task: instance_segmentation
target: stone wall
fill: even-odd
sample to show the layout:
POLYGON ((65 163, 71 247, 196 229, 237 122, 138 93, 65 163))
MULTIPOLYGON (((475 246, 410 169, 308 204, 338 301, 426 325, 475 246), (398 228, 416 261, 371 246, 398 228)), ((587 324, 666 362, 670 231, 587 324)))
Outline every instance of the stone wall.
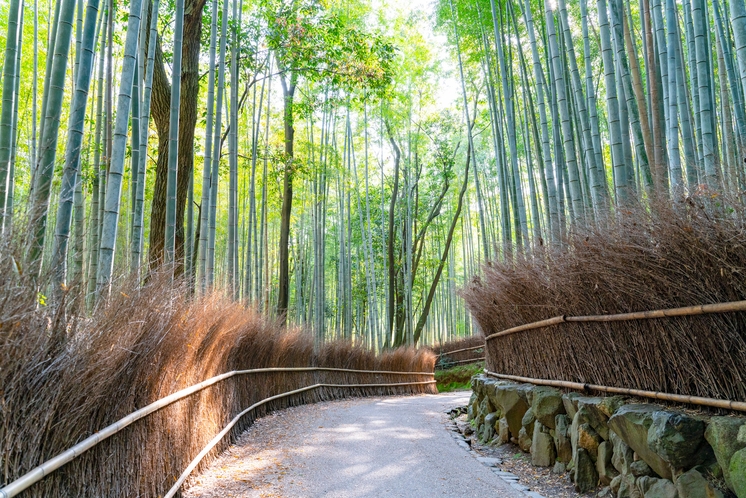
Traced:
POLYGON ((596 397, 573 393, 564 393, 554 388, 502 381, 483 374, 471 378, 473 392, 468 408, 468 417, 480 441, 501 444, 512 442, 531 455, 533 466, 552 467, 555 473, 568 473, 579 493, 599 490, 598 496, 624 498, 682 498, 729 497, 746 498, 746 418, 717 416, 711 417, 688 410, 678 410, 657 405, 635 403, 622 397, 596 397))

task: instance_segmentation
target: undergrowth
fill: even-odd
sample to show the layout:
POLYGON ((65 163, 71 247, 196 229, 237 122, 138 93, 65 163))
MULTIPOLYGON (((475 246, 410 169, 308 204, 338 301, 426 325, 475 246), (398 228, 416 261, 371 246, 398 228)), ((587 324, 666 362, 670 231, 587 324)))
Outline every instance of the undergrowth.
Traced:
POLYGON ((437 382, 437 388, 439 393, 451 392, 458 390, 467 390, 471 388, 470 381, 473 376, 482 372, 484 368, 484 362, 458 366, 445 370, 436 370, 435 375, 435 379, 437 382))

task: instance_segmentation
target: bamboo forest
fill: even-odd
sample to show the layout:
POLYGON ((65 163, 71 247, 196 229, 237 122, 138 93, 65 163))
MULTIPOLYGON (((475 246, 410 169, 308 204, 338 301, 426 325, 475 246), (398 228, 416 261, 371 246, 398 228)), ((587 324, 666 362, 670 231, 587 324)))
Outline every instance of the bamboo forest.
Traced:
POLYGON ((189 296, 215 291, 284 323, 310 330, 316 343, 345 338, 379 351, 396 346, 440 343, 478 332, 459 294, 484 264, 509 264, 561 245, 583 227, 600 226, 636 207, 677 206, 695 197, 715 204, 728 197, 742 203, 746 180, 746 5, 743 0, 451 0, 399 2, 388 0, 5 0, 1 2, 2 102, 0 117, 0 210, 3 240, 23 249, 12 257, 12 271, 35 280, 38 306, 63 306, 67 316, 90 317, 124 280, 145 287, 164 267, 189 296))

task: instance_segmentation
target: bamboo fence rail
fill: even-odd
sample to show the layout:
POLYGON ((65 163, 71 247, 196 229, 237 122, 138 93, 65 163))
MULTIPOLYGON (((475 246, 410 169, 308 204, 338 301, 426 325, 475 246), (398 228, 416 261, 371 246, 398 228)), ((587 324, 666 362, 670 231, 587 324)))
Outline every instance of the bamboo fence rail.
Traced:
MULTIPOLYGON (((10 498, 17 495, 111 436, 121 431, 133 423, 178 401, 234 376, 276 372, 339 372, 384 375, 419 376, 433 376, 432 372, 403 372, 347 369, 320 367, 298 367, 296 368, 266 368, 228 372, 181 390, 152 403, 134 412, 90 436, 76 445, 52 458, 0 489, 0 498, 10 498)), ((248 408, 235 417, 229 426, 211 441, 209 450, 200 453, 200 461, 238 421, 241 417, 260 406, 273 400, 321 387, 337 387, 354 388, 408 386, 414 385, 433 384, 435 380, 393 384, 388 383, 376 384, 317 384, 264 399, 248 408)))
POLYGON ((485 345, 479 345, 472 347, 464 348, 446 352, 442 352, 438 354, 438 357, 446 356, 462 352, 471 351, 485 348, 485 345))
POLYGON ((746 412, 746 402, 741 402, 694 396, 673 394, 669 393, 598 385, 555 380, 537 379, 533 378, 509 375, 495 373, 485 369, 485 373, 490 376, 504 380, 509 380, 553 387, 564 388, 582 391, 594 391, 648 398, 666 401, 738 411, 742 411, 746 412))
POLYGON ((577 316, 573 317, 564 315, 507 329, 490 335, 485 338, 485 342, 496 338, 530 330, 548 327, 567 322, 613 322, 688 316, 742 311, 746 311, 746 300, 733 302, 693 306, 679 308, 608 315, 577 316))
POLYGON ((457 364, 470 363, 474 363, 482 361, 485 361, 485 357, 476 357, 478 358, 473 358, 455 361, 449 362, 449 364, 457 364))
MULTIPOLYGON (((564 315, 514 327, 489 335, 485 339, 485 348, 490 340, 532 330, 550 327, 564 323, 602 323, 691 316, 746 311, 746 301, 736 301, 732 302, 668 309, 608 315, 568 316, 564 315)), ((730 410, 746 412, 746 402, 727 400, 698 396, 694 396, 638 389, 614 387, 601 385, 555 380, 541 379, 496 373, 485 369, 485 373, 499 379, 584 391, 590 390, 594 391, 648 398, 687 404, 730 410)))

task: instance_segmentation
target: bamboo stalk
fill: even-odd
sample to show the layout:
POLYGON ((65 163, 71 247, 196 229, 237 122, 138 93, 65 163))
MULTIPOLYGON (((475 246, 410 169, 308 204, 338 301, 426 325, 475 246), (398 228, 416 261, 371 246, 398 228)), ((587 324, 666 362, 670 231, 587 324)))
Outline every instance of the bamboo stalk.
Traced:
POLYGON ((582 391, 586 391, 590 390, 595 391, 655 399, 680 403, 746 412, 746 402, 741 402, 694 396, 674 394, 662 392, 625 388, 614 387, 565 381, 538 379, 518 376, 499 374, 485 369, 486 374, 496 378, 547 386, 565 388, 582 391))
POLYGON ((690 316, 741 311, 746 311, 746 301, 738 301, 734 302, 704 305, 699 305, 679 308, 628 313, 623 314, 580 316, 574 317, 560 316, 541 321, 515 327, 487 336, 485 341, 515 333, 547 327, 567 322, 606 322, 627 321, 673 317, 690 316))
MULTIPOLYGON (((64 465, 68 463, 111 436, 119 432, 133 423, 180 400, 229 378, 239 375, 274 372, 338 372, 376 374, 385 374, 423 376, 421 375, 434 376, 432 372, 402 372, 346 369, 319 367, 300 367, 298 368, 266 368, 247 370, 232 371, 213 377, 202 382, 181 390, 150 404, 130 414, 111 425, 99 431, 67 450, 28 472, 18 479, 0 489, 0 498, 10 498, 17 495, 64 465)), ((407 383, 410 385, 436 382, 432 381, 407 383)), ((374 385, 361 384, 354 387, 371 387, 374 385)), ((318 386, 334 387, 335 385, 318 384, 318 386)))
POLYGON ((171 498, 175 496, 184 482, 205 456, 213 449, 241 418, 253 410, 271 401, 292 395, 323 387, 344 388, 387 387, 396 387, 403 386, 431 384, 437 382, 434 380, 428 381, 404 383, 376 384, 316 384, 273 396, 260 401, 252 405, 234 417, 228 425, 210 441, 192 461, 165 496, 165 498, 171 498))

